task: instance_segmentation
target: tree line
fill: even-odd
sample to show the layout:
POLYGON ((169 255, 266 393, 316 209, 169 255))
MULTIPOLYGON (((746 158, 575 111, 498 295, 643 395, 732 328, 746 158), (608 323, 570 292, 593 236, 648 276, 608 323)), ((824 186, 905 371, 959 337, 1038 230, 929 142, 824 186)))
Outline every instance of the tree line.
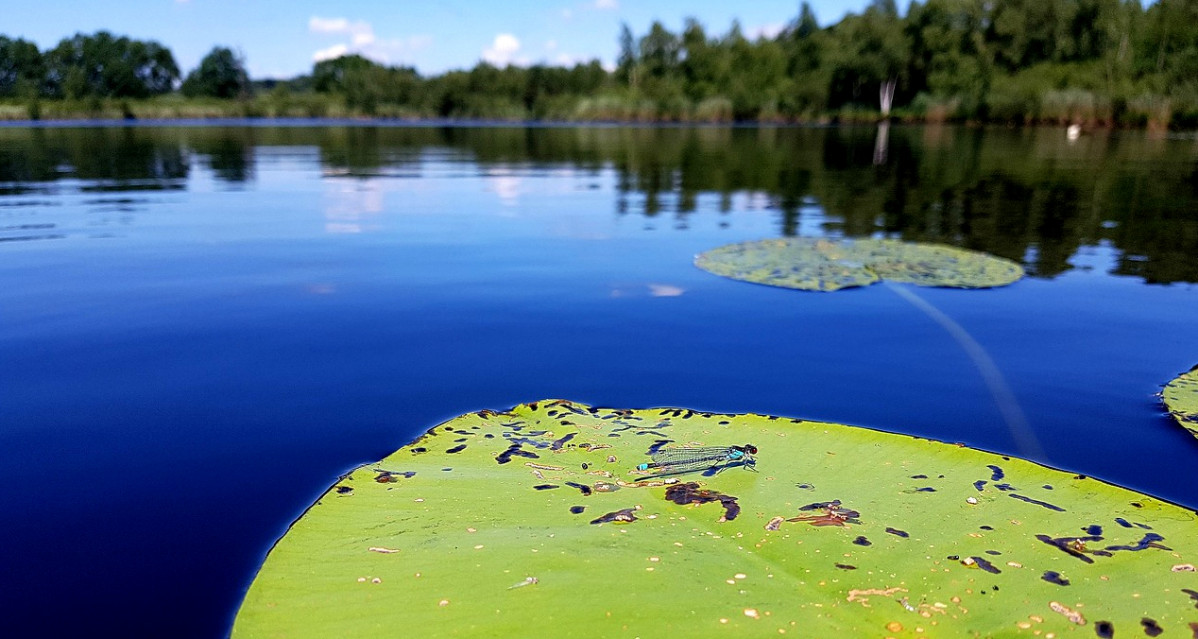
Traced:
POLYGON ((28 41, 0 36, 0 98, 66 100, 142 99, 177 92, 187 97, 253 100, 265 114, 627 121, 774 122, 897 119, 1023 123, 1049 122, 1115 126, 1198 127, 1198 0, 1158 0, 1145 8, 1136 0, 916 0, 903 15, 894 0, 875 0, 863 11, 822 27, 807 4, 776 34, 749 36, 735 21, 725 33, 711 35, 699 21, 689 18, 677 33, 656 21, 639 37, 625 24, 618 37, 619 58, 611 71, 595 60, 570 67, 542 65, 496 67, 481 61, 473 68, 424 77, 411 67, 383 65, 356 54, 316 63, 309 74, 287 80, 250 82, 243 59, 227 47, 216 47, 184 78, 166 46, 103 33, 76 35, 43 52, 28 41))

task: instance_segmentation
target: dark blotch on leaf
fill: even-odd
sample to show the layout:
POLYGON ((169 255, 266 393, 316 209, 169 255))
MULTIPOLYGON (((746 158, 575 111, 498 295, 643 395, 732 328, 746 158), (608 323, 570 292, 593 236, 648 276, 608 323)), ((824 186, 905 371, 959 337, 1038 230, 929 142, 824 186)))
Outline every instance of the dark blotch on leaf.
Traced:
POLYGON ((1115 518, 1114 521, 1123 527, 1127 528, 1131 528, 1133 525, 1126 520, 1122 518, 1115 518))
POLYGON ((986 480, 979 480, 974 482, 973 486, 977 491, 981 492, 987 482, 986 480))
POLYGON ((559 488, 559 485, 547 484, 541 484, 539 485, 533 486, 534 489, 539 491, 559 488))
POLYGON ((869 546, 873 544, 864 536, 859 536, 852 542, 856 545, 863 546, 869 546))
POLYGON ((540 456, 535 453, 530 451, 523 451, 521 442, 517 442, 512 444, 504 451, 496 457, 496 461, 500 464, 505 464, 511 461, 512 456, 519 456, 529 458, 537 458, 540 456))
POLYGON ((1147 533, 1140 541, 1133 545, 1117 545, 1107 546, 1105 550, 1112 551, 1118 551, 1122 550, 1131 551, 1140 551, 1149 548, 1155 548, 1165 550, 1173 550, 1156 542, 1165 540, 1161 535, 1154 533, 1147 533))
POLYGON ((562 446, 569 441, 575 437, 578 433, 570 433, 556 440, 551 444, 550 449, 552 451, 556 451, 561 450, 562 446))
POLYGON ((338 486, 335 491, 339 494, 348 494, 353 492, 353 488, 348 486, 338 486))
POLYGON ((809 504, 800 508, 800 511, 824 510, 824 514, 802 516, 786 519, 792 522, 804 521, 814 526, 846 526, 850 524, 862 524, 858 518, 861 514, 857 511, 842 507, 839 499, 828 502, 820 502, 809 504))
POLYGON ((646 454, 650 456, 656 453, 664 446, 669 443, 672 443, 673 440, 667 439, 658 439, 653 442, 648 449, 646 454))
POLYGON ((1065 512, 1065 509, 1055 505, 1042 501, 1034 499, 1015 493, 1007 493, 1008 496, 1022 501, 1040 506, 1058 512, 1065 512))
POLYGON ((991 481, 998 481, 1004 478, 1005 474, 1002 468, 996 465, 989 465, 987 466, 992 472, 992 476, 991 481))
POLYGON ((855 570, 858 568, 852 565, 839 563, 836 563, 835 566, 840 569, 847 570, 855 570))
POLYGON ((986 525, 982 525, 978 527, 983 530, 987 530, 991 531, 994 530, 992 526, 986 525))
POLYGON ((978 556, 974 556, 970 558, 983 570, 989 573, 996 574, 1000 574, 1002 570, 1000 570, 990 562, 984 558, 978 556))
POLYGON ((1099 554, 1107 556, 1110 554, 1102 551, 1087 551, 1085 544, 1091 541, 1101 541, 1103 538, 1099 536, 1081 537, 1066 537, 1054 538, 1047 535, 1039 534, 1035 537, 1044 543, 1054 546, 1066 553, 1081 560, 1086 563, 1093 563, 1094 560, 1082 553, 1089 552, 1092 554, 1099 554))
POLYGON ((1150 637, 1156 637, 1163 633, 1163 628, 1160 627, 1155 620, 1145 617, 1141 621, 1144 633, 1150 637))
POLYGON ((936 489, 932 487, 923 487, 916 489, 915 492, 936 492, 936 489))
POLYGON ((427 452, 427 448, 423 447, 419 447, 415 448, 412 448, 411 451, 414 454, 419 454, 427 452))
POLYGON ((1042 576, 1041 579, 1047 582, 1062 586, 1066 586, 1070 585, 1070 581, 1066 578, 1062 577, 1061 574, 1055 571, 1045 571, 1042 576))
POLYGON ((1099 525, 1091 525, 1084 528, 1083 529, 1088 535, 1099 536, 1103 535, 1103 528, 1099 525))
POLYGON ((451 454, 459 453, 467 447, 467 444, 462 444, 446 450, 446 453, 451 454))
POLYGON ((739 515, 740 507, 736 497, 723 494, 713 490, 701 489, 698 483, 692 482, 670 485, 666 490, 665 496, 667 500, 679 505, 694 504, 700 504, 719 501, 725 509, 725 513, 722 519, 729 521, 733 520, 739 515))
POLYGON ((637 509, 634 507, 618 510, 604 515, 591 521, 590 524, 599 524, 611 522, 614 523, 629 523, 637 520, 635 513, 637 509))
POLYGON ((569 509, 572 514, 580 514, 585 511, 585 506, 573 506, 569 509))
POLYGON ((910 534, 905 531, 891 527, 887 527, 885 530, 887 533, 895 535, 902 538, 908 538, 910 534))
POLYGON ((921 474, 917 474, 919 475, 914 475, 910 477, 913 479, 927 479, 928 477, 927 475, 921 474))
POLYGON ((1198 591, 1190 589, 1181 589, 1181 591, 1187 594, 1195 603, 1195 608, 1198 609, 1198 591))
POLYGON ((591 487, 586 485, 568 481, 566 485, 579 489, 583 496, 587 496, 591 495, 592 491, 591 487))
POLYGON ((1097 621, 1095 624, 1095 631, 1098 637, 1102 639, 1113 639, 1114 635, 1114 631, 1113 624, 1108 621, 1097 621))

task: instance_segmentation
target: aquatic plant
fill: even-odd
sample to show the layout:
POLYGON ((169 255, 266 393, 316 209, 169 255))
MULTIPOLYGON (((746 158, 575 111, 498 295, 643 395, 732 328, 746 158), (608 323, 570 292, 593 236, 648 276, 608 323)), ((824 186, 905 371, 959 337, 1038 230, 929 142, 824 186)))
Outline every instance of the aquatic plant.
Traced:
POLYGON ((1198 365, 1189 371, 1180 375, 1166 385, 1161 394, 1164 402, 1169 411, 1178 423, 1198 438, 1198 365))
POLYGON ((1198 561, 1198 527, 1190 510, 1084 476, 957 445, 843 425, 766 416, 706 413, 680 408, 632 410, 594 407, 567 401, 541 401, 500 412, 485 410, 451 419, 375 464, 364 465, 336 481, 272 549, 244 599, 233 628, 233 637, 422 636, 724 636, 1032 636, 1120 636, 1169 630, 1188 633, 1198 619, 1194 566, 1198 561), (754 464, 733 453, 675 474, 643 465, 665 450, 699 447, 755 448, 754 464))
POLYGON ((715 274, 743 281, 811 291, 833 291, 850 287, 866 286, 881 280, 937 287, 980 288, 1004 286, 1021 278, 1024 272, 1021 266, 1008 260, 977 252, 941 245, 914 243, 885 239, 832 240, 805 238, 781 238, 731 244, 702 253, 695 258, 696 266, 715 274))

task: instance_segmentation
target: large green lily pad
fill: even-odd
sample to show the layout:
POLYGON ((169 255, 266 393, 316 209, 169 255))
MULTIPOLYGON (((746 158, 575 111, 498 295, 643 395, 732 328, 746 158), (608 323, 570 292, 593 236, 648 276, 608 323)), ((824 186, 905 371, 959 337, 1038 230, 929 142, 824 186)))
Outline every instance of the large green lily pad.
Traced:
POLYGON ((849 287, 866 286, 881 280, 937 287, 980 288, 1003 286, 1020 279, 1024 273, 1022 267, 1011 261, 982 253, 941 245, 913 243, 887 239, 829 240, 805 238, 783 238, 740 243, 723 246, 697 255, 695 263, 698 267, 718 275, 749 282, 812 291, 832 291, 849 287))
POLYGON ((1167 384, 1162 393, 1163 400, 1170 412, 1179 424, 1191 432, 1194 436, 1198 438, 1198 366, 1187 372, 1182 374, 1167 384))
POLYGON ((543 401, 502 412, 482 411, 454 418, 379 462, 359 468, 333 485, 273 548, 243 602, 232 633, 236 637, 420 636, 519 637, 803 636, 807 637, 1134 636, 1162 629, 1186 637, 1198 619, 1198 525, 1193 511, 1090 478, 956 445, 848 426, 755 415, 708 414, 684 409, 603 410, 568 401, 543 401), (744 466, 665 477, 635 470, 651 447, 745 445, 758 446, 755 472, 744 466))

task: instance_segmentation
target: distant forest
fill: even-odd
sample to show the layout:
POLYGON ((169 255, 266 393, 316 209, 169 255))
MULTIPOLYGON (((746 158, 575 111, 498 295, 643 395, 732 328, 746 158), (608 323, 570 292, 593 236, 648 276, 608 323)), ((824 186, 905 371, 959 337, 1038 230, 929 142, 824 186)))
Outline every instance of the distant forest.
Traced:
POLYGON ((316 63, 310 74, 287 80, 250 80, 243 58, 227 47, 216 47, 184 76, 167 46, 102 32, 76 35, 43 52, 33 43, 0 35, 0 119, 95 117, 151 118, 194 117, 361 117, 579 121, 677 122, 814 122, 900 120, 1198 129, 1198 0, 1159 0, 1145 8, 1137 0, 932 0, 913 2, 904 16, 892 0, 875 0, 861 14, 850 14, 834 25, 820 26, 806 2, 783 30, 771 37, 747 38, 738 22, 717 36, 691 18, 676 33, 657 21, 639 36, 626 25, 618 35, 619 57, 615 70, 606 70, 597 60, 569 67, 540 65, 499 68, 481 61, 473 68, 424 77, 411 67, 383 65, 355 54, 316 63))

